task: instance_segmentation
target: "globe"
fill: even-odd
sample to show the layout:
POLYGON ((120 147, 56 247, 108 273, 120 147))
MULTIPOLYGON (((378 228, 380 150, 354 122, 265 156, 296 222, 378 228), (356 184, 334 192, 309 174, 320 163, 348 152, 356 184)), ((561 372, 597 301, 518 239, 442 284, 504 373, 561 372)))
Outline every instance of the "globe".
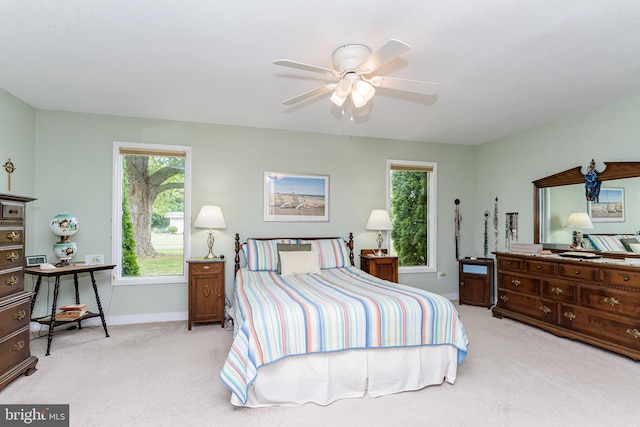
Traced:
POLYGON ((61 262, 57 265, 64 266, 70 264, 69 260, 73 258, 77 252, 77 243, 69 241, 69 236, 76 234, 79 228, 78 219, 72 215, 65 213, 60 213, 50 220, 50 228, 53 234, 60 237, 60 241, 55 243, 53 248, 54 254, 61 262))

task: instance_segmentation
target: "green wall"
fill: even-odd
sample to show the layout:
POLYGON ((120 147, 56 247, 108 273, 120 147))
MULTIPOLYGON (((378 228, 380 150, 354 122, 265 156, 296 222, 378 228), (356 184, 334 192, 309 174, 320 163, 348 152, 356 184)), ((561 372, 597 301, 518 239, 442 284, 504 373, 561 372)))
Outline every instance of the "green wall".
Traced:
MULTIPOLYGON (((61 211, 68 211, 79 218, 80 230, 72 239, 78 243, 77 260, 89 253, 103 253, 107 262, 118 262, 111 259, 112 141, 192 146, 192 215, 196 214, 202 205, 213 202, 222 207, 228 229, 216 232, 215 253, 227 255, 226 288, 229 296, 233 289, 233 262, 234 234, 238 231, 243 239, 250 236, 347 235, 354 232, 357 251, 375 246, 375 233, 364 229, 370 210, 385 205, 386 159, 433 161, 438 163, 438 269, 448 274, 440 281, 435 273, 400 274, 400 282, 454 297, 457 293, 457 267, 453 242, 453 221, 454 199, 462 199, 463 217, 474 210, 475 147, 294 132, 251 128, 36 110, 35 196, 39 198, 35 215, 35 242, 27 252, 53 255, 51 249, 55 239, 48 228, 48 220, 61 211), (330 221, 326 223, 263 222, 263 171, 303 172, 330 175, 330 221)), ((160 285, 110 286, 107 272, 97 275, 103 306, 113 321, 138 321, 179 318, 187 311, 186 284, 160 285)), ((192 254, 206 253, 206 230, 193 229, 192 254)), ((469 253, 474 243, 470 237, 463 237, 463 253, 469 253)), ((72 299, 73 285, 69 284, 60 298, 72 299)), ((35 310, 47 311, 43 301, 39 300, 35 310)), ((465 226, 470 231, 474 225, 469 221, 465 226)))
MULTIPOLYGON (((477 146, 477 187, 476 204, 479 211, 491 205, 494 198, 498 196, 500 209, 499 220, 500 235, 499 250, 504 250, 504 212, 519 212, 519 242, 533 243, 533 181, 549 175, 581 165, 584 172, 593 158, 596 162, 613 161, 640 161, 640 96, 634 96, 609 104, 508 137, 477 146)), ((477 249, 481 247, 482 241, 478 238, 477 249)), ((624 194, 627 200, 634 195, 624 194)), ((482 223, 478 218, 476 226, 482 223)))

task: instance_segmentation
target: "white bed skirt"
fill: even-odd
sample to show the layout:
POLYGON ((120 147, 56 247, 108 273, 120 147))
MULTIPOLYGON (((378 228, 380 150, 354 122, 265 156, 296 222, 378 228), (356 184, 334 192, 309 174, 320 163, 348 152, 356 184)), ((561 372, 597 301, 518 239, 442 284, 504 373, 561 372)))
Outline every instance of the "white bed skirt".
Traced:
POLYGON ((297 406, 311 402, 322 405, 327 405, 339 399, 362 397, 365 393, 373 397, 419 389, 446 381, 453 384, 456 380, 458 351, 453 345, 357 350, 348 350, 327 354, 313 354, 286 358, 269 365, 260 368, 256 379, 249 389, 247 403, 243 404, 232 392, 231 403, 237 406, 257 407, 276 406, 297 406))

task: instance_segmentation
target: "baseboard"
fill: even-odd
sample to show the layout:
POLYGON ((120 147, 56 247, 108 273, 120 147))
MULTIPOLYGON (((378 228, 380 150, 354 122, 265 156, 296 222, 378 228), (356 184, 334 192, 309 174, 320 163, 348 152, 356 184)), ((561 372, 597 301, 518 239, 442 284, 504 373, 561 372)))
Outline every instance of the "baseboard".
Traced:
MULTIPOLYGON (((113 316, 106 316, 105 318, 107 326, 116 325, 136 324, 178 321, 188 321, 188 312, 171 312, 169 313, 158 313, 140 314, 113 316)), ((94 317, 83 321, 82 326, 102 326, 100 317, 94 317)), ((33 331, 40 331, 44 325, 36 322, 31 322, 31 327, 29 328, 33 331)), ((69 322, 69 326, 75 324, 75 322, 69 322)))
POLYGON ((453 293, 449 294, 444 294, 440 295, 452 301, 458 301, 459 299, 459 293, 453 293))

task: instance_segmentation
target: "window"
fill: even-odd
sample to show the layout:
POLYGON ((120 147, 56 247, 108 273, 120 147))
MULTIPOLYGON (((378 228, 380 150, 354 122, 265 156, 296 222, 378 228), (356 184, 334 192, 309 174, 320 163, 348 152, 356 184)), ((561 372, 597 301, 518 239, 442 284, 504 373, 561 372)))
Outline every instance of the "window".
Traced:
POLYGON ((114 142, 113 157, 114 163, 112 233, 112 261, 116 264, 114 284, 154 284, 187 282, 185 262, 190 256, 190 175, 191 156, 190 147, 114 142))
POLYGON ((398 256, 399 270, 404 273, 417 272, 435 272, 437 268, 436 226, 437 222, 436 191, 436 163, 428 162, 393 160, 387 160, 387 189, 389 209, 393 228, 390 232, 390 253, 398 256))

